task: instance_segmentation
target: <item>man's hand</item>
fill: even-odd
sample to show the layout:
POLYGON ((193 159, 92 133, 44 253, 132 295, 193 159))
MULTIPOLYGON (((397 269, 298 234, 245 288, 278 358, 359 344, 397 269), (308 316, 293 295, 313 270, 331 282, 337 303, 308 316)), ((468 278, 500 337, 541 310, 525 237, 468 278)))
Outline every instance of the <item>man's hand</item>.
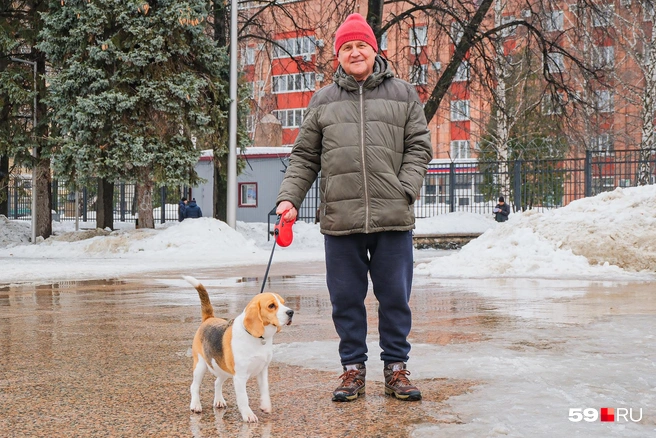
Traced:
POLYGON ((297 216, 297 210, 291 202, 287 201, 283 201, 277 206, 276 213, 278 215, 282 215, 286 210, 287 212, 284 217, 282 217, 283 220, 288 221, 294 220, 297 216))

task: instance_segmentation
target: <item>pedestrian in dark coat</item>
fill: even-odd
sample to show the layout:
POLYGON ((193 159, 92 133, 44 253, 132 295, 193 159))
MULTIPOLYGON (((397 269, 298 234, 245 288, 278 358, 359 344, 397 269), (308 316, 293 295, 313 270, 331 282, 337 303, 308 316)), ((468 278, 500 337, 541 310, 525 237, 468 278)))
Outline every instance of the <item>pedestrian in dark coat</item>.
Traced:
POLYGON ((494 207, 493 212, 495 215, 495 220, 498 222, 503 222, 507 221, 510 211, 509 205, 505 203, 505 199, 502 195, 498 200, 498 204, 494 207))
POLYGON ((195 198, 192 198, 192 199, 188 204, 185 209, 184 218, 198 218, 202 217, 202 212, 200 208, 197 204, 195 198))
POLYGON ((178 205, 178 219, 180 222, 184 220, 185 211, 187 203, 187 199, 186 197, 182 197, 178 205))

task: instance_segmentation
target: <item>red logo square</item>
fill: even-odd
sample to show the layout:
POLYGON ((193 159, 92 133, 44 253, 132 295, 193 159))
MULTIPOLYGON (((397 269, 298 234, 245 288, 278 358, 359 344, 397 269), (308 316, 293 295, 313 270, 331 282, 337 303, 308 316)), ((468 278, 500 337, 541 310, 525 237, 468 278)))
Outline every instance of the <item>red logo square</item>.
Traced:
POLYGON ((601 421, 604 422, 614 422, 614 408, 601 408, 601 421))

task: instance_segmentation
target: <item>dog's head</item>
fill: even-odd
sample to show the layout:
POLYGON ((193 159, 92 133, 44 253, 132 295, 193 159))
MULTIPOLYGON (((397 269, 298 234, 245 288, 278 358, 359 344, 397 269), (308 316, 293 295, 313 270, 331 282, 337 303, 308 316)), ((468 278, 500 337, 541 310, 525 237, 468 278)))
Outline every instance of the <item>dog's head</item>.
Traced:
POLYGON ((265 331, 265 327, 270 325, 276 327, 276 332, 280 332, 282 325, 291 325, 294 311, 284 305, 284 299, 279 295, 275 293, 260 293, 254 297, 246 307, 244 311, 244 325, 249 333, 256 337, 262 337, 265 331))

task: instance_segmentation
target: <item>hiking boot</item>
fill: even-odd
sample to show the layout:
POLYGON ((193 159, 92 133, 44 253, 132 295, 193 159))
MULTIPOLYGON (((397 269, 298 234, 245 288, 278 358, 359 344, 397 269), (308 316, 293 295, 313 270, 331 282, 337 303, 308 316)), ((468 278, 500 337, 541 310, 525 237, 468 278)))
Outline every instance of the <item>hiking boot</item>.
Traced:
POLYGON ((364 395, 365 391, 365 385, 366 369, 363 363, 344 366, 344 373, 339 377, 342 381, 341 385, 334 390, 333 393, 332 401, 341 402, 348 402, 357 399, 359 395, 364 395))
POLYGON ((384 367, 385 389, 385 394, 393 396, 400 400, 409 401, 416 401, 421 400, 422 396, 420 391, 416 386, 412 385, 407 376, 411 374, 406 368, 406 364, 402 362, 395 362, 384 367))

